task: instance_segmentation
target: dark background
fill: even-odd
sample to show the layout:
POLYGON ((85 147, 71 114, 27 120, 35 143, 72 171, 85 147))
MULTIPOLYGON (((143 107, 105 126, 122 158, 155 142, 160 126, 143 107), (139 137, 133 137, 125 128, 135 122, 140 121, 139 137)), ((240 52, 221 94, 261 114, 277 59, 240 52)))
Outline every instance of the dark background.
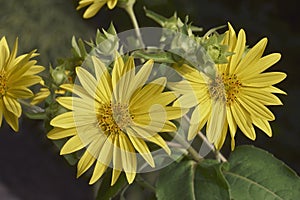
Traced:
MULTIPOLYGON (((157 24, 144 16, 143 5, 150 9, 167 17, 171 16, 175 10, 182 19, 187 14, 194 25, 203 27, 205 32, 211 28, 231 22, 236 30, 244 28, 247 35, 247 42, 251 47, 263 37, 268 37, 269 42, 265 53, 278 52, 282 54, 282 60, 271 69, 288 73, 287 80, 277 86, 287 92, 287 96, 281 95, 284 106, 273 107, 269 108, 276 114, 276 120, 271 123, 273 131, 273 137, 269 138, 264 134, 257 130, 257 138, 255 142, 250 141, 241 134, 237 134, 237 145, 244 144, 253 144, 270 152, 290 166, 295 171, 300 174, 300 158, 299 144, 300 140, 299 99, 300 95, 299 82, 300 68, 299 64, 300 37, 298 8, 295 1, 273 1, 243 0, 239 1, 229 0, 137 0, 136 10, 139 22, 142 27, 151 26, 157 26, 157 24)), ((42 122, 32 121, 24 117, 20 121, 20 132, 14 133, 4 122, 0 130, 0 199, 58 199, 92 199, 94 189, 88 185, 88 179, 84 178, 76 179, 76 167, 70 167, 51 142, 46 138, 42 128, 42 122)), ((71 40, 72 35, 88 40, 94 37, 97 27, 107 28, 112 19, 119 33, 132 28, 130 21, 125 12, 117 7, 111 11, 105 7, 93 19, 85 20, 81 17, 84 9, 78 12, 75 8, 77 4, 77 0, 53 0, 49 1, 39 0, 11 0, 1 2, 0 11, 0 36, 6 36, 11 48, 16 37, 19 37, 19 49, 18 54, 25 53, 37 47, 40 55, 38 59, 41 65, 48 66, 50 62, 54 67, 57 58, 70 56, 71 40)), ((223 150, 224 154, 228 155, 229 145, 227 140, 223 150)))

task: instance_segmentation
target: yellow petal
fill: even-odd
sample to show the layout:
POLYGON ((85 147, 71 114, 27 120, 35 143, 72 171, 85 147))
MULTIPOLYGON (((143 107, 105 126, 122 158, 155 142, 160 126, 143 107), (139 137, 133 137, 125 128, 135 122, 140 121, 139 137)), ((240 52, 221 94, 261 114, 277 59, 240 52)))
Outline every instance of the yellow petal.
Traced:
POLYGON ((248 53, 244 56, 236 68, 235 71, 238 77, 243 78, 241 77, 246 76, 253 71, 254 71, 255 67, 256 64, 261 57, 266 47, 267 43, 267 38, 263 38, 265 39, 260 40, 254 47, 250 49, 248 53))
POLYGON ((112 71, 112 83, 113 89, 117 87, 116 86, 120 78, 124 73, 125 75, 126 70, 128 70, 128 68, 125 68, 123 58, 118 54, 120 53, 116 52, 115 57, 114 65, 112 71))
POLYGON ((114 168, 112 172, 112 176, 111 185, 112 186, 115 184, 119 177, 122 171, 118 170, 114 168))
POLYGON ((111 101, 112 89, 111 81, 111 77, 107 69, 103 63, 97 58, 93 56, 92 57, 92 58, 95 70, 96 76, 98 82, 97 84, 96 93, 98 97, 102 102, 109 102, 111 101))
POLYGON ((153 158, 149 149, 147 145, 144 140, 140 138, 140 136, 135 133, 131 128, 126 129, 128 136, 134 147, 139 153, 147 162, 150 166, 154 168, 155 166, 155 164, 153 158))
POLYGON ((264 71, 269 68, 280 60, 281 56, 281 54, 277 53, 272 53, 274 54, 270 54, 259 59, 256 64, 251 67, 245 69, 250 69, 244 71, 248 73, 243 73, 244 75, 244 77, 249 77, 256 76, 264 71))
POLYGON ((286 74, 281 72, 270 72, 266 73, 260 74, 254 77, 252 77, 246 80, 243 80, 243 85, 253 87, 265 87, 273 85, 280 82, 286 78, 286 74))
POLYGON ((113 9, 116 5, 118 1, 119 0, 108 0, 107 3, 107 5, 109 9, 113 9))
POLYGON ((76 135, 77 131, 76 132, 76 128, 64 129, 55 127, 55 128, 52 129, 52 130, 48 132, 47 137, 50 139, 55 140, 64 138, 76 135))
POLYGON ((230 23, 228 21, 228 32, 226 33, 226 37, 224 39, 224 44, 227 44, 228 46, 228 51, 233 52, 234 50, 235 45, 236 47, 236 35, 235 31, 230 23))
POLYGON ((204 78, 205 80, 205 75, 201 73, 196 69, 189 66, 185 64, 181 65, 183 66, 176 66, 175 69, 178 73, 182 75, 183 77, 189 81, 202 84, 205 83, 204 78))
POLYGON ((123 168, 125 172, 128 183, 131 184, 136 176, 137 166, 136 154, 134 148, 129 140, 126 135, 121 133, 120 135, 119 133, 119 139, 121 152, 121 156, 123 168))
POLYGON ((28 76, 23 76, 19 79, 13 80, 9 80, 9 86, 14 87, 21 87, 19 86, 28 87, 38 83, 42 80, 41 77, 32 75, 26 75, 28 76))
POLYGON ((221 149, 225 141, 228 129, 228 125, 227 121, 225 121, 221 135, 216 141, 214 144, 216 149, 219 150, 221 149))
POLYGON ((130 107, 134 107, 135 104, 139 104, 139 102, 143 102, 146 99, 152 99, 161 93, 162 93, 163 89, 165 88, 166 82, 167 81, 165 77, 161 77, 161 78, 156 79, 142 88, 142 89, 137 91, 133 94, 131 99, 130 102, 130 107))
POLYGON ((3 98, 3 102, 5 106, 9 112, 14 113, 14 116, 15 114, 18 119, 21 115, 22 109, 20 103, 18 102, 14 99, 6 96, 1 97, 3 98))
POLYGON ((275 90, 271 89, 267 88, 269 87, 263 88, 258 88, 260 89, 249 87, 244 87, 242 88, 241 89, 241 96, 247 96, 247 97, 255 99, 255 100, 260 102, 265 105, 282 105, 282 103, 278 97, 273 94, 270 93, 275 90))
POLYGON ((174 106, 186 108, 191 108, 198 104, 199 101, 198 100, 195 94, 193 93, 188 93, 190 94, 185 94, 180 97, 174 102, 174 106))
POLYGON ((62 84, 64 85, 60 85, 60 88, 64 89, 73 93, 77 95, 82 98, 87 99, 91 99, 91 100, 93 99, 87 92, 84 88, 78 85, 72 84, 62 84))
POLYGON ((121 173, 123 167, 122 166, 122 160, 121 156, 122 150, 121 152, 119 138, 120 137, 116 136, 114 138, 113 156, 113 170, 112 175, 111 186, 115 184, 121 173))
POLYGON ((96 163, 92 176, 90 180, 89 184, 94 184, 103 174, 106 170, 108 166, 106 165, 105 165, 98 160, 96 163))
POLYGON ((136 75, 134 79, 134 90, 136 90, 138 88, 142 87, 148 79, 149 76, 152 70, 154 62, 153 60, 148 60, 141 68, 136 75))
POLYGON ((71 128, 76 127, 74 120, 73 112, 67 112, 62 114, 61 114, 52 119, 50 123, 51 125, 56 127, 63 128, 68 129, 66 128, 71 128))
POLYGON ((274 120, 275 118, 275 116, 273 114, 266 106, 255 99, 254 98, 250 98, 246 96, 240 96, 239 99, 239 101, 244 108, 250 114, 252 118, 260 118, 268 120, 274 120))
POLYGON ((207 132, 206 134, 208 139, 211 143, 215 143, 220 140, 220 139, 222 136, 223 127, 224 127, 226 119, 226 107, 224 102, 220 101, 213 101, 212 104, 212 112, 207 124, 207 132))
POLYGON ((231 60, 229 64, 229 72, 230 74, 234 74, 236 69, 237 64, 240 62, 241 58, 244 53, 245 49, 246 39, 245 33, 243 29, 241 29, 238 34, 238 37, 236 45, 234 51, 235 54, 231 56, 231 60))
MULTIPOLYGON (((130 97, 131 99, 132 94, 135 90, 134 89, 134 84, 133 80, 135 76, 135 68, 131 68, 127 70, 126 70, 118 80, 114 88, 114 100, 115 98, 117 102, 129 102, 130 97)), ((125 66, 129 65, 134 66, 134 64, 133 57, 126 62, 125 66)))
POLYGON ((170 150, 166 143, 161 136, 159 136, 156 132, 152 132, 143 128, 138 125, 133 125, 135 126, 131 126, 131 127, 135 132, 137 134, 143 139, 145 139, 156 144, 161 147, 169 154, 172 152, 170 150))
POLYGON ((227 120, 229 127, 231 138, 231 150, 233 151, 235 147, 235 142, 234 138, 237 130, 237 125, 233 117, 232 113, 231 109, 232 111, 231 107, 227 107, 226 112, 227 110, 226 118, 227 116, 227 120))
POLYGON ((67 154, 72 153, 81 149, 85 147, 85 146, 82 141, 81 138, 77 135, 74 136, 67 141, 62 148, 60 152, 60 155, 64 155, 67 154))
POLYGON ((81 67, 76 67, 76 73, 79 79, 82 86, 87 92, 90 96, 95 98, 96 97, 97 83, 96 79, 91 75, 88 71, 81 67))
POLYGON ((97 159, 94 156, 87 151, 86 150, 80 159, 77 165, 77 178, 79 177, 89 169, 95 161, 97 159))
POLYGON ((25 87, 18 87, 16 88, 9 88, 9 90, 7 92, 8 95, 16 99, 25 99, 33 97, 33 94, 31 90, 25 87))
POLYGON ((79 5, 76 9, 78 10, 91 4, 95 1, 93 0, 80 0, 79 5))
POLYGON ((0 70, 2 70, 6 63, 9 57, 10 53, 7 42, 5 37, 2 37, 0 41, 0 56, 1 54, 0 59, 0 70))
POLYGON ((270 86, 263 89, 267 89, 265 90, 272 93, 275 93, 287 95, 287 93, 278 88, 277 88, 273 86, 270 86))
POLYGON ((272 130, 270 125, 268 121, 267 120, 256 118, 251 119, 253 120, 253 124, 259 128, 263 131, 270 137, 272 136, 272 130))
POLYGON ((42 102, 43 101, 51 94, 48 88, 41 88, 39 92, 35 94, 30 103, 32 105, 36 105, 42 102))
POLYGON ((0 100, 0 127, 2 126, 3 114, 3 110, 6 108, 3 107, 3 103, 1 99, 0 100))
POLYGON ((114 146, 113 141, 114 137, 112 133, 105 141, 100 151, 98 158, 98 162, 100 162, 105 165, 108 166, 110 165, 108 164, 110 164, 113 157, 113 150, 114 146))
POLYGON ((19 128, 18 119, 18 117, 14 115, 14 114, 10 112, 5 108, 2 106, 4 106, 2 101, 0 101, 2 103, 1 107, 3 114, 4 118, 6 121, 15 132, 17 132, 19 128))
POLYGON ((80 159, 77 165, 77 178, 80 176, 90 168, 95 161, 98 156, 103 143, 103 141, 102 143, 103 137, 99 136, 97 138, 96 137, 87 148, 85 152, 80 159))
POLYGON ((97 13, 103 6, 106 2, 104 1, 100 1, 96 3, 94 3, 88 7, 86 11, 84 13, 83 18, 88 19, 86 18, 90 18, 96 15, 97 13))
POLYGON ((251 123, 252 123, 251 119, 248 113, 245 113, 248 111, 246 111, 237 103, 235 103, 234 106, 231 107, 232 114, 235 122, 236 122, 238 126, 244 134, 245 135, 252 140, 255 140, 256 136, 254 129, 251 123))

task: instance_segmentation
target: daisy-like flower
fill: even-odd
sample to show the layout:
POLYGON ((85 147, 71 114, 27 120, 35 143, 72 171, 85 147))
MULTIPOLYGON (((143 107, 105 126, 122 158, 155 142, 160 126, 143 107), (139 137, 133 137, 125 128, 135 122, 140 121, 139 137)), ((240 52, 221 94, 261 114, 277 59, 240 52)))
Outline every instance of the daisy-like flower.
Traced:
POLYGON ((175 68, 186 80, 176 83, 170 83, 169 87, 183 95, 173 104, 189 107, 195 107, 191 117, 188 135, 189 140, 193 139, 198 132, 207 124, 206 132, 208 140, 218 149, 222 147, 229 127, 231 138, 231 148, 234 149, 235 145, 234 138, 238 127, 250 140, 255 140, 256 136, 254 125, 271 137, 272 131, 269 122, 275 119, 274 114, 265 106, 272 105, 282 105, 280 99, 272 93, 286 94, 272 85, 282 81, 287 75, 281 72, 263 72, 280 60, 281 54, 275 53, 262 57, 264 51, 267 44, 267 39, 263 38, 252 48, 246 52, 246 38, 244 30, 240 30, 237 37, 235 31, 229 23, 229 28, 223 41, 234 54, 228 57, 229 61, 227 64, 221 64, 216 66, 216 75, 214 79, 209 78, 203 73, 192 67, 185 65, 175 68))
POLYGON ((103 7, 106 3, 109 9, 113 9, 116 5, 118 1, 119 0, 80 0, 78 7, 76 9, 78 10, 84 7, 89 6, 84 13, 83 18, 90 18, 96 15, 102 7, 103 7))
POLYGON ((44 67, 38 65, 34 65, 38 62, 35 60, 29 60, 36 56, 35 50, 27 54, 24 54, 20 56, 17 56, 18 42, 17 38, 11 53, 5 37, 0 40, 0 128, 2 124, 3 115, 5 120, 10 126, 13 130, 17 132, 19 128, 18 119, 21 115, 22 109, 18 99, 27 99, 33 96, 33 93, 28 87, 38 83, 42 80, 38 75, 35 75, 44 70, 44 67))
POLYGON ((137 167, 137 153, 152 167, 156 167, 147 142, 155 143, 159 148, 164 149, 166 153, 171 154, 170 150, 165 141, 158 133, 161 132, 174 132, 177 128, 170 120, 180 118, 187 110, 168 105, 176 99, 176 95, 172 92, 163 92, 166 84, 166 77, 158 78, 146 84, 154 63, 151 59, 143 65, 136 74, 134 60, 131 56, 124 64, 123 59, 117 55, 115 60, 113 69, 111 75, 103 63, 97 57, 92 57, 92 61, 94 68, 95 76, 82 67, 77 67, 76 71, 80 84, 65 84, 60 87, 71 92, 77 96, 69 97, 61 97, 57 98, 58 103, 71 111, 62 114, 52 119, 51 124, 54 128, 48 134, 48 138, 55 140, 56 139, 71 137, 61 149, 61 154, 68 154, 86 148, 86 150, 80 159, 77 166, 77 176, 80 176, 96 162, 90 182, 90 185, 97 181, 111 164, 113 168, 111 186, 116 182, 121 172, 125 172, 128 182, 132 183, 136 175, 137 167))

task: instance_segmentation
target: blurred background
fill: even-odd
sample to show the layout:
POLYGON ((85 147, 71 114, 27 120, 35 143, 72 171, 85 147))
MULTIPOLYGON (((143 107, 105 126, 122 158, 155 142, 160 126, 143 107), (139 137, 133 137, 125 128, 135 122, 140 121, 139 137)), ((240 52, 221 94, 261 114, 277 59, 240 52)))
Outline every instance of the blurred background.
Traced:
MULTIPOLYGON (((257 138, 255 142, 249 141, 241 134, 237 134, 237 145, 246 144, 252 144, 270 152, 283 161, 300 175, 300 116, 299 96, 300 98, 300 68, 298 63, 300 47, 300 31, 298 9, 295 1, 268 0, 264 1, 254 0, 188 0, 137 0, 135 7, 140 27, 159 26, 144 16, 143 6, 167 17, 172 16, 175 10, 182 19, 188 14, 193 24, 204 28, 204 32, 214 27, 230 23, 237 29, 244 28, 246 32, 248 45, 252 46, 264 37, 268 37, 269 42, 265 53, 278 52, 282 53, 282 60, 270 70, 282 71, 288 74, 287 80, 277 86, 287 92, 287 96, 281 95, 284 106, 273 107, 269 108, 276 114, 276 120, 271 123, 273 130, 273 137, 269 138, 257 129, 257 138)), ((88 179, 84 178, 76 179, 76 167, 70 167, 51 142, 46 137, 43 131, 42 122, 29 120, 24 116, 20 122, 20 131, 15 133, 4 123, 0 129, 0 200, 32 200, 37 199, 50 200, 72 199, 76 200, 87 199, 92 199, 93 193, 92 187, 88 185, 88 179)), ((94 18, 87 20, 82 19, 82 14, 85 9, 76 12, 77 0, 53 0, 49 1, 39 0, 11 0, 1 2, 0 11, 0 37, 6 36, 11 48, 15 39, 19 36, 19 55, 37 48, 40 55, 37 59, 41 65, 47 66, 51 63, 54 67, 58 58, 71 56, 71 40, 72 36, 80 37, 85 40, 89 40, 93 38, 98 27, 107 29, 112 20, 118 32, 124 31, 132 28, 131 23, 125 12, 118 8, 111 11, 105 7, 94 18)), ((229 151, 229 140, 222 151, 226 156, 229 151)))

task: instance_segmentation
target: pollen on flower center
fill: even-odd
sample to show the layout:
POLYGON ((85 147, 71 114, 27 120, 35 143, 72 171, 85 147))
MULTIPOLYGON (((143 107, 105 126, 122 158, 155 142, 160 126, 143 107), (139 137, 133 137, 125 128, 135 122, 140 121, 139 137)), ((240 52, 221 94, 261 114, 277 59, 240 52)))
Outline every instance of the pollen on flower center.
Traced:
POLYGON ((101 127, 104 132, 108 134, 116 134, 124 130, 124 128, 132 123, 133 116, 129 114, 129 109, 127 104, 115 103, 116 104, 109 103, 111 104, 105 104, 101 106, 99 112, 98 117, 99 127, 101 127))
POLYGON ((6 74, 4 70, 1 70, 0 73, 0 96, 4 96, 8 88, 7 83, 8 80, 7 79, 6 74))
POLYGON ((215 80, 214 80, 209 83, 209 87, 210 93, 213 99, 216 100, 221 100, 225 102, 226 100, 226 104, 229 105, 235 101, 239 92, 239 90, 242 85, 235 74, 231 75, 223 73, 222 74, 217 76, 215 80))

